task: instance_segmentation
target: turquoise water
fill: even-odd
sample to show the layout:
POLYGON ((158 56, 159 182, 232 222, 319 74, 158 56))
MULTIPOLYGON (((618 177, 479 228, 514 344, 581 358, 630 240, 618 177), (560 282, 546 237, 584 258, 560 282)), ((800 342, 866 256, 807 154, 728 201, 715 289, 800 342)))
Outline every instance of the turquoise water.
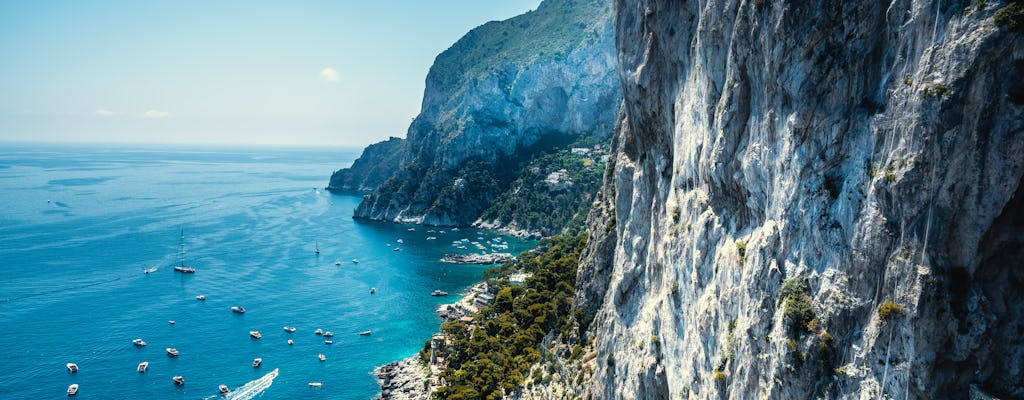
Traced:
MULTIPOLYGON (((372 367, 416 353, 439 324, 432 311, 436 305, 456 299, 429 296, 435 288, 457 293, 478 280, 484 267, 439 263, 443 253, 473 251, 452 248, 452 241, 464 238, 484 242, 498 235, 474 230, 427 232, 430 228, 358 221, 350 217, 360 198, 321 191, 332 170, 350 164, 358 152, 351 149, 285 149, 210 147, 164 147, 17 145, 0 146, 0 398, 62 398, 69 383, 80 384, 79 398, 200 398, 215 394, 219 384, 236 387, 279 367, 280 375, 263 399, 319 398, 368 400, 377 394, 372 367), (179 228, 185 231, 187 261, 199 271, 194 276, 172 272, 179 245, 179 228), (331 346, 312 333, 318 327, 336 332, 331 346), (149 373, 139 374, 134 370, 140 361, 150 361, 149 373), (163 349, 175 346, 182 355, 169 359, 163 349), (63 365, 77 362, 81 370, 72 376, 63 365), (176 388, 171 376, 184 375, 187 384, 176 388), (248 310, 243 316, 229 311, 232 305, 242 305, 248 310), (262 340, 249 339, 249 330, 261 330, 262 340), (254 357, 264 358, 260 370, 250 367, 254 357), (137 349, 131 342, 137 336, 149 344, 137 349), (282 331, 286 324, 299 328, 293 335, 282 331), (309 381, 323 382, 323 389, 310 389, 309 381), (317 361, 317 353, 325 353, 327 362, 317 361), (199 294, 207 295, 205 303, 194 299, 199 294), (142 270, 152 267, 158 271, 147 275, 142 270), (371 329, 370 337, 356 334, 371 329), (322 254, 313 253, 317 241, 322 254)), ((531 244, 507 237, 510 252, 522 251, 531 244)))

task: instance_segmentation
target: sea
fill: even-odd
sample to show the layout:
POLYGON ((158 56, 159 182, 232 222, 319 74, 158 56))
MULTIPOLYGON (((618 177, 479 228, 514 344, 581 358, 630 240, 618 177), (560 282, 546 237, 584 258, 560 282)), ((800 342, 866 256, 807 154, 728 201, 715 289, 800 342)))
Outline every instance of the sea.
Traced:
POLYGON ((100 144, 0 144, 0 399, 65 398, 68 385, 79 383, 79 399, 198 399, 216 395, 219 384, 235 388, 279 368, 279 375, 264 393, 263 399, 372 399, 379 393, 373 368, 417 353, 440 324, 434 308, 458 300, 458 294, 479 280, 486 266, 440 263, 446 253, 482 252, 472 241, 489 251, 517 253, 535 244, 488 231, 447 229, 356 220, 351 217, 361 197, 323 191, 332 171, 352 164, 360 149, 100 144), (172 270, 180 258, 197 272, 185 274, 172 270), (334 332, 333 345, 313 333, 316 328, 334 332), (135 372, 141 361, 149 361, 148 372, 135 372), (164 348, 176 348, 181 356, 169 358, 164 348), (74 362, 80 368, 71 375, 64 364, 74 362), (184 376, 183 387, 171 382, 174 375, 184 376), (446 297, 430 296, 435 289, 452 293, 446 297), (245 314, 232 313, 231 306, 244 306, 245 314), (142 338, 148 346, 133 346, 134 338, 142 338), (262 332, 261 340, 249 337, 253 329, 262 332), (256 357, 264 359, 260 368, 251 366, 256 357), (293 334, 283 331, 284 325, 298 328, 293 334), (322 382, 322 388, 311 388, 309 382, 322 382))

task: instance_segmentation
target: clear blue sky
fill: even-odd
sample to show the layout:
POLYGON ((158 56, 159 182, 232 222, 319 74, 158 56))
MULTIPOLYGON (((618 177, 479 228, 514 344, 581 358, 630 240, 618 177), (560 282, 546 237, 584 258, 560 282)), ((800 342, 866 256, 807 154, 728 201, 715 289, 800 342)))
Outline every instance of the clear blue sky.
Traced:
POLYGON ((491 20, 505 19, 537 7, 541 0, 257 1, 19 1, 0 1, 0 141, 206 143, 361 146, 393 136, 403 136, 421 102, 425 76, 434 58, 469 30, 491 20))

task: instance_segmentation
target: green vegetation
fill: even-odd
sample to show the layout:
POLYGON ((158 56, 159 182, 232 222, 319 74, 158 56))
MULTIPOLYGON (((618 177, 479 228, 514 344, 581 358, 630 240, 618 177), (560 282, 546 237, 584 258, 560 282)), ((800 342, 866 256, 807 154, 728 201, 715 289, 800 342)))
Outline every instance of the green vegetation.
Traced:
POLYGON ((600 155, 582 154, 572 154, 569 148, 578 147, 593 149, 594 145, 604 141, 594 138, 585 138, 555 152, 536 156, 523 170, 520 176, 512 182, 510 188, 500 195, 480 217, 483 221, 497 221, 504 225, 514 223, 520 229, 541 233, 545 236, 581 233, 584 229, 584 223, 595 195, 601 184, 605 165, 600 159, 600 155), (545 180, 554 172, 563 184, 553 186, 545 180))
POLYGON ((780 295, 780 300, 784 306, 784 316, 790 338, 798 338, 802 332, 812 332, 816 326, 817 322, 816 316, 812 300, 809 295, 809 289, 806 276, 798 276, 784 281, 780 295))
POLYGON ((485 74, 495 72, 508 65, 525 65, 544 57, 563 57, 579 46, 599 40, 603 23, 609 19, 611 3, 596 1, 573 1, 571 5, 562 4, 572 0, 550 0, 543 3, 534 11, 503 21, 492 21, 470 31, 450 48, 438 56, 427 78, 441 85, 441 90, 448 88, 471 87, 462 83, 485 74))
MULTIPOLYGON (((538 348, 544 336, 553 331, 564 336, 578 332, 579 326, 570 317, 571 306, 579 257, 587 241, 586 235, 555 237, 541 241, 537 249, 519 254, 518 261, 501 266, 504 270, 520 269, 534 274, 520 286, 509 284, 505 281, 489 281, 499 289, 493 304, 480 310, 471 326, 459 321, 442 323, 442 330, 452 344, 446 359, 447 365, 439 374, 447 385, 434 392, 437 399, 499 399, 523 382, 530 373, 530 367, 542 357, 538 348)), ((609 364, 614 365, 614 358, 608 357, 609 364)))
POLYGON ((899 314, 903 314, 904 308, 890 300, 891 301, 887 301, 880 306, 878 310, 878 316, 881 322, 885 322, 889 320, 893 317, 899 314))
POLYGON ((746 256, 746 244, 744 240, 736 240, 735 244, 739 258, 739 263, 741 264, 745 262, 746 256))
POLYGON ((924 99, 939 98, 947 97, 948 95, 952 94, 952 89, 948 86, 942 83, 938 83, 928 86, 921 90, 920 94, 924 99))
POLYGON ((1002 8, 995 13, 993 17, 995 23, 999 26, 1006 27, 1012 31, 1019 33, 1024 33, 1024 0, 1011 0, 1002 8))

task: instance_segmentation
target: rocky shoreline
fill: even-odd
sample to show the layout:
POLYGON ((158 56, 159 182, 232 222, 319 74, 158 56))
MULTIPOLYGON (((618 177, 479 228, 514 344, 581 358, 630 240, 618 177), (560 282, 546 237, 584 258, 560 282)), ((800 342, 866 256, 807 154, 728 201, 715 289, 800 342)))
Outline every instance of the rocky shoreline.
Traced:
POLYGON ((443 262, 461 264, 479 264, 483 265, 498 264, 515 260, 515 256, 509 253, 490 253, 488 254, 447 254, 440 260, 443 262))
MULTIPOLYGON (((426 400, 430 398, 430 394, 440 385, 437 379, 439 367, 425 364, 418 353, 410 357, 376 368, 375 371, 381 391, 379 399, 384 400, 426 400)), ((478 311, 475 305, 475 299, 478 294, 486 292, 487 288, 486 282, 478 282, 469 289, 462 298, 454 303, 437 306, 436 312, 443 321, 456 320, 463 317, 475 315, 478 311)))

